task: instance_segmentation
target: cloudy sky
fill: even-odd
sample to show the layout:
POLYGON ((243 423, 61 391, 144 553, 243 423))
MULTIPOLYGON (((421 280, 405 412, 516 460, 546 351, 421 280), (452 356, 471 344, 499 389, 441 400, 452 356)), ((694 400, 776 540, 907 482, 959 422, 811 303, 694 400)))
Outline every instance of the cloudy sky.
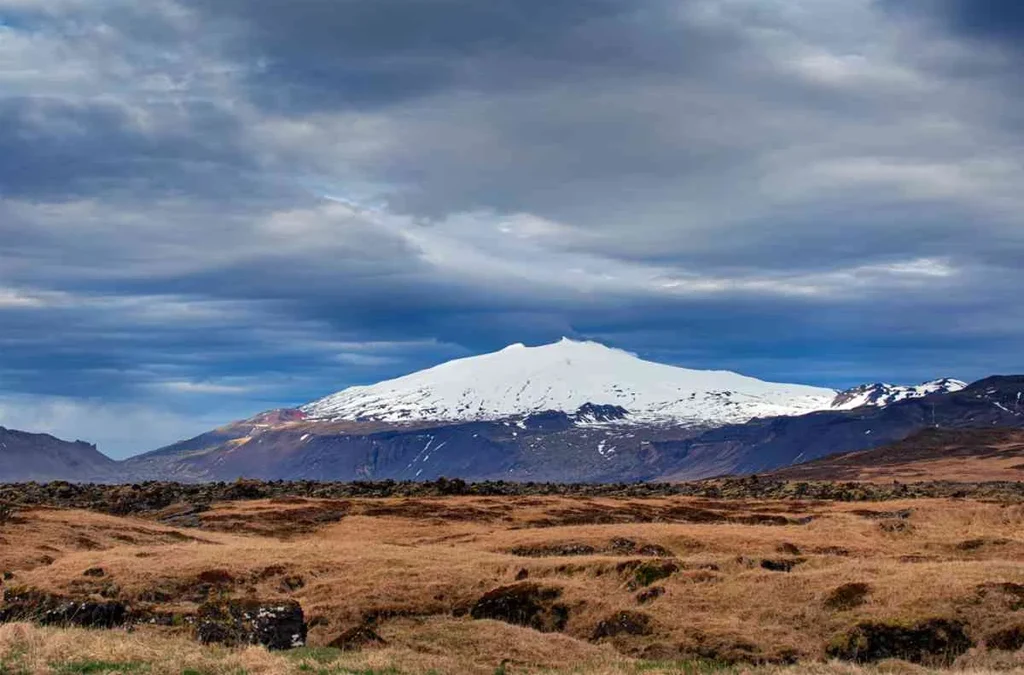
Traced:
POLYGON ((966 379, 1024 368, 1024 4, 1017 0, 106 0, 0 0, 0 424, 94 441, 115 457, 147 450, 226 421, 513 342, 542 343, 564 335, 597 339, 664 362, 729 369, 765 378, 837 386, 877 380, 914 382, 946 374, 966 379))

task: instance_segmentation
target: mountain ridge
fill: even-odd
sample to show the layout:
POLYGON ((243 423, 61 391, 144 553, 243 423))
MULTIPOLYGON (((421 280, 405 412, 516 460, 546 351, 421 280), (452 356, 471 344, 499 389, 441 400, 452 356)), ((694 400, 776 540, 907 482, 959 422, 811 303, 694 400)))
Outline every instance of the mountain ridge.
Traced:
POLYGON ((885 406, 903 400, 911 398, 917 398, 936 393, 950 393, 962 390, 967 387, 968 383, 952 378, 942 378, 915 385, 896 385, 880 382, 858 386, 839 392, 833 402, 831 408, 838 410, 848 410, 866 406, 885 406))
POLYGON ((45 433, 34 433, 11 429, 0 426, 0 481, 15 482, 63 480, 71 474, 84 481, 106 481, 119 476, 119 464, 100 452, 95 445, 80 440, 66 441, 45 433))
POLYGON ((761 472, 835 453, 862 449, 897 440, 930 424, 963 425, 960 414, 976 394, 993 400, 984 404, 983 424, 1019 425, 1019 399, 999 398, 983 389, 1000 390, 1008 378, 989 378, 965 388, 958 380, 942 379, 912 387, 872 384, 843 391, 766 382, 727 371, 698 371, 645 361, 627 352, 594 343, 566 340, 534 348, 518 344, 490 354, 457 360, 376 385, 353 387, 298 408, 270 410, 115 464, 121 480, 217 481, 239 478, 334 480, 425 480, 442 476, 476 480, 599 482, 697 479, 721 474, 761 472))
POLYGON ((728 474, 761 473, 832 454, 872 448, 898 441, 931 425, 958 428, 977 426, 1024 427, 1024 408, 1020 400, 1024 376, 1001 376, 984 379, 956 392, 938 392, 881 406, 865 406, 852 410, 823 410, 800 416, 758 418, 739 424, 705 427, 616 422, 600 424, 579 421, 574 414, 550 411, 496 420, 379 422, 295 420, 279 425, 237 424, 232 439, 197 450, 193 448, 174 454, 164 450, 128 460, 126 464, 179 476, 192 476, 198 480, 229 480, 241 475, 269 479, 350 480, 429 480, 444 476, 475 480, 499 480, 549 482, 597 482, 694 480, 728 474))

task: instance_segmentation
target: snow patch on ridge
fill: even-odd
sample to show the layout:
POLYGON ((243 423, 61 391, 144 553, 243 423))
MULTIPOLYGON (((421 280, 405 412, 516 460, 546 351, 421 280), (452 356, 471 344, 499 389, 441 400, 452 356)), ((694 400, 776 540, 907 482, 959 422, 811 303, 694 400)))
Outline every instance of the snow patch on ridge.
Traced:
POLYGON ((936 393, 951 393, 962 390, 967 386, 966 382, 949 378, 944 378, 913 386, 906 386, 878 383, 856 387, 839 393, 830 407, 835 410, 849 410, 865 406, 883 407, 902 400, 921 397, 936 393))

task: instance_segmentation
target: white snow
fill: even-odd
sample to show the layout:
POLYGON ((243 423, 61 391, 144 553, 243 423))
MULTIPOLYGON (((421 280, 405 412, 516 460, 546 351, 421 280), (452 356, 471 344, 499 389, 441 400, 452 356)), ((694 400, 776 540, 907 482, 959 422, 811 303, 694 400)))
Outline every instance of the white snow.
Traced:
POLYGON ((629 411, 631 421, 660 421, 678 423, 725 423, 745 421, 755 417, 798 414, 830 408, 837 391, 804 385, 771 383, 727 371, 694 370, 645 361, 630 353, 596 343, 567 340, 534 348, 516 344, 495 353, 455 360, 396 379, 369 386, 353 387, 304 406, 302 410, 310 419, 337 420, 369 419, 386 421, 498 419, 553 409, 571 413, 586 403, 620 405, 629 411))
POLYGON ((908 386, 880 383, 858 387, 839 394, 831 408, 837 410, 849 410, 864 406, 873 406, 882 407, 903 400, 922 397, 934 393, 949 393, 959 391, 967 386, 967 383, 955 379, 945 378, 927 382, 914 386, 908 386))

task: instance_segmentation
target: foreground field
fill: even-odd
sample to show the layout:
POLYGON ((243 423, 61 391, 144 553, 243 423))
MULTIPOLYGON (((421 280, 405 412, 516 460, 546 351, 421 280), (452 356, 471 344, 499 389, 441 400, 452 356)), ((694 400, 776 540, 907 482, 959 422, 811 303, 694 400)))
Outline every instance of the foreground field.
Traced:
POLYGON ((356 499, 276 498, 171 506, 142 517, 113 516, 85 510, 25 507, 0 529, 0 571, 8 570, 5 589, 11 596, 30 588, 40 593, 125 603, 133 614, 166 626, 135 625, 135 631, 64 632, 15 624, 0 627, 4 672, 74 671, 68 663, 106 662, 145 663, 147 672, 319 672, 480 673, 546 671, 589 673, 680 672, 695 668, 774 669, 854 673, 856 667, 824 663, 830 658, 875 658, 851 648, 882 627, 940 626, 939 642, 927 635, 908 653, 926 665, 984 669, 1024 665, 1024 610, 1024 504, 938 499, 857 503, 787 500, 721 500, 687 497, 628 499, 537 496, 356 499), (299 602, 309 623, 309 648, 296 654, 202 647, 192 640, 194 618, 201 604, 234 598, 299 602), (332 644, 347 649, 310 651, 332 644))
MULTIPOLYGON (((274 654, 261 648, 232 649, 204 647, 182 638, 141 631, 131 634, 67 629, 43 629, 24 624, 0 625, 0 673, 15 675, 105 675, 140 673, 151 675, 313 675, 431 675, 480 672, 511 675, 528 671, 507 661, 489 670, 465 664, 459 654, 422 653, 408 648, 387 647, 370 652, 345 652, 328 648, 310 648, 274 654)), ((947 674, 951 672, 893 662, 864 666, 836 662, 787 665, 722 664, 704 661, 672 662, 642 661, 604 653, 564 668, 543 668, 546 674, 603 675, 818 675, 947 674)), ((1024 673, 1024 666, 1012 659, 975 659, 966 661, 955 671, 961 675, 1014 674, 1024 673)))
MULTIPOLYGON (((345 652, 328 648, 307 648, 284 653, 271 653, 262 648, 230 649, 201 646, 184 638, 139 631, 133 634, 66 629, 43 629, 24 624, 0 625, 0 673, 7 675, 106 675, 144 673, 148 675, 431 675, 480 672, 511 675, 528 671, 507 661, 489 670, 465 664, 459 654, 422 653, 410 648, 387 647, 369 652, 345 652)), ((704 661, 672 662, 641 661, 604 653, 564 668, 544 668, 543 673, 585 675, 909 675, 947 674, 951 672, 891 662, 865 666, 835 662, 798 664, 785 666, 740 664, 729 665, 704 661)), ((1019 660, 990 658, 966 660, 956 672, 962 675, 981 675, 994 672, 1009 675, 1024 673, 1019 660)))

